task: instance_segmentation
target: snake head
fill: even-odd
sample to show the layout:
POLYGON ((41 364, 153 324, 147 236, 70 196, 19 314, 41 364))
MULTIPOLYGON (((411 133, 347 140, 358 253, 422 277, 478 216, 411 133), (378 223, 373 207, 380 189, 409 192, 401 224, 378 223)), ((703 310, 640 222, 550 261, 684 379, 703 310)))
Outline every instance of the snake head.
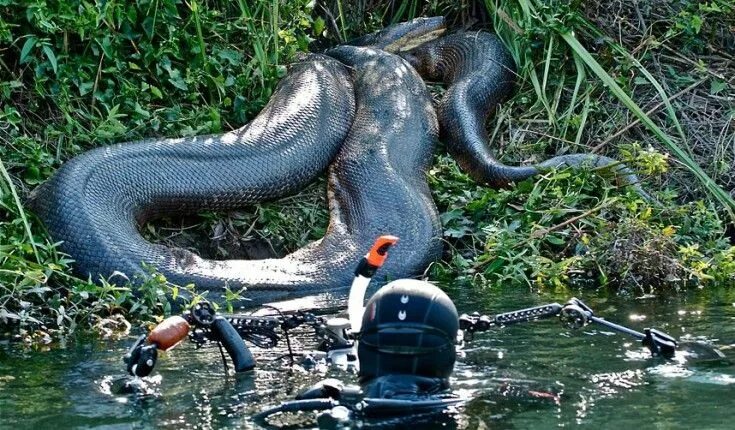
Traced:
POLYGON ((395 53, 405 51, 439 37, 446 29, 443 17, 439 17, 417 18, 409 21, 391 25, 379 31, 348 41, 345 45, 358 46, 365 46, 383 50, 388 52, 395 53))
POLYGON ((401 51, 398 55, 406 61, 425 79, 437 81, 443 80, 445 74, 441 64, 442 57, 440 48, 441 40, 437 40, 422 44, 409 50, 401 51))

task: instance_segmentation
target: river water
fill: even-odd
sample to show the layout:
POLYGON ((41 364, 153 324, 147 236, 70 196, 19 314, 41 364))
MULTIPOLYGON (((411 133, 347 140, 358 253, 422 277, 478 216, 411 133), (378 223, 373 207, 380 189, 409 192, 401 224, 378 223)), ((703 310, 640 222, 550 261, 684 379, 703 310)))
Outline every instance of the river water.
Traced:
MULTIPOLYGON (((702 289, 668 299, 619 297, 602 293, 581 292, 575 293, 595 310, 596 314, 639 330, 651 325, 680 339, 711 342, 725 354, 725 360, 697 360, 680 352, 674 360, 654 359, 637 341, 593 325, 571 332, 555 320, 543 320, 478 335, 461 349, 451 384, 456 393, 467 399, 465 403, 441 413, 386 420, 352 420, 351 428, 480 428, 540 429, 576 426, 604 428, 686 428, 727 429, 735 427, 735 289, 702 289)), ((197 349, 188 341, 161 357, 153 374, 141 384, 144 390, 128 395, 121 388, 126 380, 121 357, 135 338, 134 333, 121 341, 77 337, 42 353, 8 342, 0 344, 0 428, 95 428, 116 429, 139 428, 259 428, 252 418, 252 414, 291 398, 302 389, 328 376, 354 382, 354 374, 321 366, 308 370, 275 358, 286 350, 253 350, 259 363, 254 373, 225 377, 217 347, 197 349)), ((461 312, 497 313, 569 298, 568 294, 537 294, 519 290, 476 290, 469 288, 448 288, 461 312)), ((314 413, 277 417, 271 423, 316 428, 314 413)), ((294 339, 296 348, 309 348, 311 340, 305 334, 294 339)))

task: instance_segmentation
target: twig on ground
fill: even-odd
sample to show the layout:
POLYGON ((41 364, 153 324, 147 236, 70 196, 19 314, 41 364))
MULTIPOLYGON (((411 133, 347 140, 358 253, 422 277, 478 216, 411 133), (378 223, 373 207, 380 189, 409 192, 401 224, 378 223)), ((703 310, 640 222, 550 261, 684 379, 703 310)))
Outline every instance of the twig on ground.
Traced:
POLYGON ((581 214, 577 216, 568 219, 560 223, 550 227, 542 229, 536 230, 530 234, 530 238, 540 238, 550 233, 589 216, 610 205, 618 199, 616 198, 609 198, 604 203, 581 214))

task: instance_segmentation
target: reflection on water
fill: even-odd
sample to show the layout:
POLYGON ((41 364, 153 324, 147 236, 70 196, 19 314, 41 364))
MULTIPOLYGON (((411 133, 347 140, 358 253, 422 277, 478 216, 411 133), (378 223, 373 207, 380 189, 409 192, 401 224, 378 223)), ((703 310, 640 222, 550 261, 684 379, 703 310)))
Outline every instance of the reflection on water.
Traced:
MULTIPOLYGON (((469 401, 445 412, 389 420, 352 423, 353 427, 378 428, 504 428, 546 428, 579 424, 604 428, 632 425, 648 428, 730 428, 735 371, 733 367, 735 336, 735 293, 724 291, 703 291, 669 300, 619 298, 580 293, 597 314, 640 330, 650 324, 688 343, 670 362, 651 358, 647 350, 632 339, 592 326, 571 333, 553 320, 505 328, 500 331, 478 335, 461 350, 452 381, 454 390, 469 401), (725 357, 712 356, 697 342, 709 342, 723 349, 725 357)), ((154 376, 134 381, 124 375, 122 356, 134 337, 123 341, 77 339, 49 352, 32 352, 8 343, 0 345, 0 428, 97 427, 114 428, 258 428, 249 418, 255 413, 290 398, 305 387, 329 376, 353 382, 355 375, 321 366, 309 370, 274 359, 285 352, 285 347, 277 350, 252 349, 260 365, 253 373, 225 377, 217 348, 196 349, 188 342, 160 358, 154 376)), ((564 301, 567 297, 539 296, 523 291, 482 291, 450 290, 461 312, 495 313, 552 301, 564 301)), ((317 427, 313 413, 280 418, 283 424, 317 427)), ((295 339, 296 348, 313 348, 313 340, 303 336, 295 339)))

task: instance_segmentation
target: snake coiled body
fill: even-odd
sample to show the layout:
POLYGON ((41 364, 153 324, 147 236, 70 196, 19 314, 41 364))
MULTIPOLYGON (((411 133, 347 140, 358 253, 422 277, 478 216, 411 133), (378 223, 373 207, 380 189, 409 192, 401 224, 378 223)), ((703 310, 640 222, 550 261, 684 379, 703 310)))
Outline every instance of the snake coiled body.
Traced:
POLYGON ((279 85, 270 101, 258 116, 246 126, 223 135, 146 141, 102 147, 85 153, 65 163, 50 180, 33 192, 30 205, 43 221, 52 237, 62 242, 61 249, 73 257, 77 274, 83 277, 91 276, 95 281, 118 271, 132 278, 142 272, 141 263, 146 263, 162 273, 172 282, 184 285, 192 282, 202 288, 222 288, 227 284, 234 288, 247 284, 284 288, 305 278, 291 278, 287 276, 290 266, 287 261, 266 260, 243 263, 234 261, 228 266, 219 267, 187 251, 150 243, 140 235, 139 226, 151 217, 208 210, 230 210, 248 204, 276 198, 296 192, 324 171, 341 147, 354 120, 354 92, 348 71, 341 63, 327 56, 311 55, 292 66, 289 74, 279 85))
POLYGON ((118 270, 132 276, 141 273, 141 263, 147 263, 166 276, 169 281, 182 285, 193 283, 202 290, 247 289, 244 295, 254 303, 331 290, 349 285, 357 262, 378 235, 398 232, 404 240, 391 252, 397 255, 382 269, 383 277, 403 277, 419 274, 441 253, 439 220, 424 177, 439 130, 435 114, 421 77, 401 58, 378 50, 344 46, 330 53, 355 70, 351 78, 343 65, 330 57, 315 55, 295 65, 258 117, 245 127, 223 135, 150 141, 117 145, 90 151, 64 164, 52 179, 35 191, 30 202, 52 235, 75 260, 76 273, 85 277, 108 276, 118 270), (329 174, 330 225, 325 238, 281 259, 216 261, 203 259, 188 251, 150 243, 140 235, 139 226, 149 218, 166 214, 210 210, 226 210, 293 193, 326 169, 334 158, 329 174))

